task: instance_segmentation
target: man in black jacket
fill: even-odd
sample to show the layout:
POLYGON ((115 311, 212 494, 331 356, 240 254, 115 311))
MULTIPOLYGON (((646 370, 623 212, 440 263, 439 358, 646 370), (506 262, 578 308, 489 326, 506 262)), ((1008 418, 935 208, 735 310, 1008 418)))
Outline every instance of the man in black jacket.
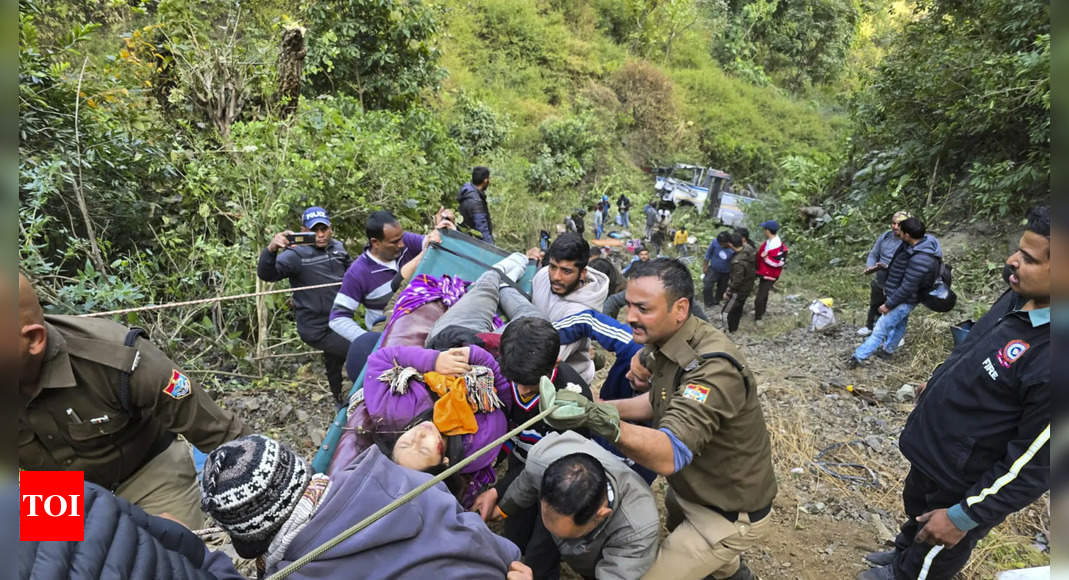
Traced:
POLYGON ((631 200, 622 192, 617 201, 618 211, 618 215, 616 219, 617 224, 626 229, 630 229, 629 211, 631 206, 631 200))
POLYGON ((879 567, 861 573, 858 580, 927 579, 950 579, 963 568, 977 542, 1012 513, 1029 505, 1048 490, 1050 443, 1050 221, 1048 208, 1033 208, 1017 251, 1005 261, 1010 287, 972 328, 966 338, 920 389, 919 399, 900 437, 900 449, 911 465, 903 490, 904 509, 909 518, 902 526, 893 552, 872 553, 866 558, 879 567))
POLYGON ((483 241, 492 244, 494 243, 492 223, 487 204, 485 192, 490 183, 490 170, 486 167, 478 166, 473 168, 471 181, 464 184, 457 194, 457 200, 459 204, 459 210, 467 227, 480 231, 483 241))
POLYGON ((17 541, 18 578, 65 578, 72 579, 123 578, 133 580, 178 579, 199 580, 238 580, 242 578, 229 558, 222 551, 210 551, 195 534, 172 518, 151 516, 138 507, 95 484, 85 481, 82 507, 84 518, 84 541, 17 541))
MULTIPOLYGON (((305 231, 315 232, 315 242, 311 244, 290 244, 287 235, 294 233, 289 231, 276 234, 260 256, 256 274, 264 281, 273 282, 288 278, 293 288, 331 283, 340 283, 352 260, 340 241, 332 239, 332 227, 326 211, 319 207, 308 207, 301 216, 305 231)), ((337 405, 342 403, 342 372, 349 346, 349 341, 329 328, 329 317, 337 290, 336 286, 318 289, 294 292, 292 296, 298 333, 304 342, 322 351, 329 385, 337 405)))
POLYGON ((942 260, 942 249, 937 239, 926 232, 925 226, 918 218, 910 217, 899 224, 902 243, 891 261, 885 283, 885 301, 877 310, 882 315, 877 321, 872 332, 854 352, 848 362, 849 368, 855 368, 874 353, 882 358, 890 358, 905 335, 909 315, 933 284, 942 260))

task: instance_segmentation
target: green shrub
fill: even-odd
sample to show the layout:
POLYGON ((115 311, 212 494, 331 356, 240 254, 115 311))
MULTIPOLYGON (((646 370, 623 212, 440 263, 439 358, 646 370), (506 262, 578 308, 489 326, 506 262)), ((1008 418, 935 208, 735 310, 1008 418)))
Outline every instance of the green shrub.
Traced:
POLYGON ((309 28, 308 52, 304 72, 308 80, 306 94, 342 93, 356 96, 366 109, 403 109, 417 102, 424 90, 436 91, 445 72, 437 66, 440 52, 435 43, 440 24, 438 9, 419 0, 316 0, 305 4, 301 9, 309 28))
POLYGON ((455 119, 449 124, 449 134, 460 146, 467 156, 472 157, 483 155, 503 145, 508 137, 513 124, 507 114, 498 113, 483 101, 472 98, 465 93, 460 93, 455 106, 455 119))

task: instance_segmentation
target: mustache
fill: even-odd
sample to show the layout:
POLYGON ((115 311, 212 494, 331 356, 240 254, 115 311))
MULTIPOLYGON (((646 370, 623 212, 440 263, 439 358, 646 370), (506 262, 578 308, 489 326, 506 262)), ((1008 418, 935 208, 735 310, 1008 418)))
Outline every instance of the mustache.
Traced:
POLYGON ((1008 264, 1004 264, 1002 271, 1002 279, 1008 284, 1011 275, 1015 275, 1017 273, 1017 269, 1013 267, 1008 264))

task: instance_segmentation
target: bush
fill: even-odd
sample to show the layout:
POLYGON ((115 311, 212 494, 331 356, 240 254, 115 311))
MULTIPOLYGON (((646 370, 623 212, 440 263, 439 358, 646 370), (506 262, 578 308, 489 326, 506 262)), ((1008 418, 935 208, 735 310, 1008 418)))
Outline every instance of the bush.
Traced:
POLYGON ((327 93, 341 93, 356 96, 366 109, 404 109, 418 102, 424 90, 436 91, 445 73, 438 65, 440 52, 434 44, 439 28, 439 15, 436 9, 418 0, 318 0, 304 4, 302 11, 309 28, 309 43, 304 72, 308 80, 306 93, 312 96, 327 93))
POLYGON ((855 104, 853 146, 858 161, 852 187, 858 196, 901 186, 905 203, 911 206, 933 203, 944 206, 960 217, 987 219, 1022 214, 1026 208, 1049 197, 1050 153, 1050 27, 1048 3, 1037 1, 982 0, 974 2, 924 3, 907 25, 855 104))
POLYGON ((508 137, 513 124, 507 114, 498 113, 483 101, 471 98, 465 93, 460 93, 455 106, 456 119, 449 125, 449 134, 457 142, 468 157, 476 157, 487 153, 503 145, 508 137))
POLYGON ((615 92, 620 104, 621 115, 625 122, 621 128, 630 132, 628 143, 634 158, 647 162, 654 160, 665 160, 672 144, 678 140, 676 130, 679 122, 676 115, 674 88, 672 82, 662 70, 644 61, 630 61, 611 75, 610 85, 615 92))
POLYGON ((531 189, 541 193, 554 191, 578 184, 594 162, 596 149, 602 141, 592 117, 588 112, 575 115, 570 115, 562 119, 551 119, 542 123, 538 128, 542 138, 539 153, 528 171, 528 179, 531 189))

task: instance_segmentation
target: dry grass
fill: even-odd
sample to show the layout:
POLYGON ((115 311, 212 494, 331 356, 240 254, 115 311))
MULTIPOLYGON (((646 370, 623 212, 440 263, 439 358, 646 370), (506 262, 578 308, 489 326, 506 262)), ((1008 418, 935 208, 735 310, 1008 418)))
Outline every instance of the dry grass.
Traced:
MULTIPOLYGON (((820 485, 827 488, 825 494, 844 502, 863 506, 869 510, 881 509, 893 514, 901 511, 900 480, 904 475, 893 474, 897 480, 887 482, 888 469, 874 461, 873 457, 859 445, 843 445, 824 458, 834 461, 867 465, 879 475, 879 486, 875 487, 834 477, 815 468, 810 464, 821 450, 832 444, 849 441, 849 439, 830 441, 818 431, 822 418, 813 415, 809 406, 804 404, 784 405, 770 405, 765 403, 766 419, 770 435, 774 467, 780 482, 791 481, 783 490, 789 492, 793 486, 792 468, 801 467, 806 471, 802 477, 816 478, 820 485)), ((813 388, 806 389, 794 386, 765 386, 763 388, 767 394, 781 400, 800 401, 813 396, 813 388)), ((839 473, 867 477, 867 471, 841 468, 839 473)))
MULTIPOLYGON (((848 444, 835 451, 835 460, 865 464, 880 473, 880 486, 876 488, 838 479, 807 467, 822 448, 837 441, 836 430, 828 428, 844 418, 819 415, 822 411, 810 403, 828 393, 820 391, 821 379, 800 373, 790 360, 750 361, 761 364, 763 401, 772 442, 774 466, 781 481, 781 499, 793 493, 797 510, 807 493, 800 489, 807 481, 821 489, 819 496, 834 497, 870 511, 883 510, 894 522, 884 521, 892 531, 903 514, 901 502, 902 481, 909 466, 893 449, 888 457, 876 457, 862 446, 848 444), (807 471, 800 477, 791 477, 790 469, 803 466, 807 471)), ((804 309, 810 300, 827 296, 834 297, 838 323, 852 329, 863 323, 868 297, 867 288, 859 283, 848 268, 838 268, 816 275, 800 275, 785 279, 780 292, 773 294, 771 309, 778 306, 781 311, 767 318, 761 327, 743 327, 744 337, 740 343, 758 347, 750 352, 760 352, 770 341, 790 335, 795 329, 808 326, 808 312, 796 317, 792 312, 804 309), (802 295, 784 309, 786 295, 802 295)), ((904 383, 917 384, 928 379, 933 369, 944 361, 954 345, 949 327, 975 314, 971 303, 950 314, 934 313, 920 306, 911 317, 905 345, 891 362, 872 357, 867 368, 847 376, 860 383, 893 390, 904 383)), ((1033 546, 1036 533, 1047 533, 1051 521, 1045 497, 1032 506, 1012 515, 979 544, 961 577, 967 580, 989 579, 1002 570, 1049 564, 1049 553, 1042 553, 1033 546)), ((815 342, 812 356, 828 359, 828 367, 834 367, 834 358, 844 355, 857 344, 843 342, 842 336, 815 342), (828 348, 842 350, 829 353, 828 348)), ((901 429, 910 406, 902 405, 893 413, 901 429)))

